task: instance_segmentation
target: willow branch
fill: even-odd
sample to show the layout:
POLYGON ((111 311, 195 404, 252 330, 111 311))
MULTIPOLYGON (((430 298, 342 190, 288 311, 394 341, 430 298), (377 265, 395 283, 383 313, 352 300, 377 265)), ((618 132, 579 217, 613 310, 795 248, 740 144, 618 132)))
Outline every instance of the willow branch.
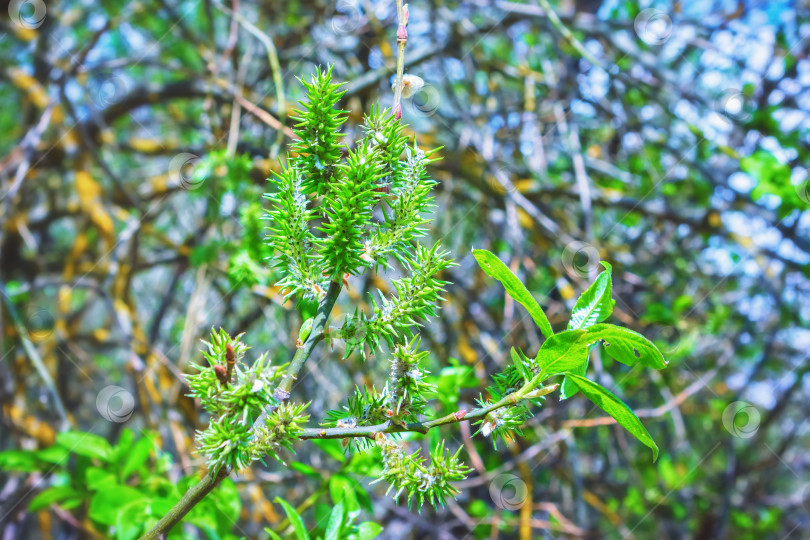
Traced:
POLYGON ((559 383, 534 390, 539 384, 543 373, 536 376, 518 390, 505 396, 492 404, 469 411, 460 410, 439 418, 427 421, 415 422, 402 425, 388 421, 380 424, 350 428, 304 428, 299 437, 303 440, 314 439, 338 439, 364 437, 373 439, 377 433, 392 433, 413 432, 426 433, 431 429, 439 426, 458 423, 465 421, 473 421, 485 418, 491 412, 501 408, 514 405, 524 399, 533 399, 544 396, 558 389, 559 383))
POLYGON ((140 540, 156 540, 165 538, 170 530, 186 516, 191 509, 192 509, 226 477, 231 471, 224 467, 217 472, 210 469, 200 482, 191 487, 177 504, 146 534, 140 540))
POLYGON ((325 295, 320 304, 316 314, 313 319, 311 332, 304 342, 298 348, 286 371, 274 392, 277 403, 268 407, 257 419, 253 425, 254 430, 264 425, 266 417, 274 411, 278 405, 289 399, 291 389, 301 370, 317 344, 324 339, 329 317, 341 290, 341 282, 331 281, 325 295))
MULTIPOLYGON (((324 329, 341 289, 341 282, 330 282, 330 285, 313 320, 312 332, 297 350, 285 374, 274 391, 274 395, 279 404, 289 399, 290 391, 298 375, 317 344, 324 339, 324 329)), ((229 474, 230 470, 224 467, 217 472, 210 470, 200 482, 190 488, 182 498, 141 540, 163 539, 170 529, 175 525, 229 474)), ((276 406, 268 407, 253 424, 254 430, 264 425, 266 417, 275 410, 276 406)))

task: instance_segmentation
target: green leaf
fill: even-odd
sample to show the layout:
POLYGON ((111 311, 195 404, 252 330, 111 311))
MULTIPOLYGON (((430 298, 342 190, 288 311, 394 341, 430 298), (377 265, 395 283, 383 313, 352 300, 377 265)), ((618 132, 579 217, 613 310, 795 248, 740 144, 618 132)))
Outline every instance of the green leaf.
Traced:
POLYGON ((271 540, 283 540, 283 538, 278 534, 274 531, 268 527, 267 527, 263 530, 270 536, 271 540))
POLYGON ((653 462, 658 458, 659 449, 641 422, 632 410, 623 402, 605 388, 592 381, 574 373, 568 372, 565 376, 581 390, 586 397, 616 420, 622 426, 653 451, 653 462))
POLYGON ((87 469, 85 474, 87 487, 94 491, 101 491, 109 487, 115 486, 119 484, 114 473, 102 468, 90 466, 87 469))
MULTIPOLYGON (((605 271, 601 272, 587 290, 583 292, 577 301, 572 311, 572 316, 568 326, 568 330, 577 329, 586 329, 608 318, 612 312, 615 302, 612 298, 612 281, 611 277, 612 267, 609 263, 602 261, 605 271)), ((561 387, 561 399, 566 399, 572 396, 578 391, 576 386, 565 378, 561 387)), ((588 364, 588 356, 586 356, 585 362, 570 371, 580 375, 585 375, 588 364)))
POLYGON ((121 503, 132 503, 136 501, 140 501, 146 498, 144 494, 136 489, 128 486, 118 485, 95 493, 90 502, 88 516, 93 520, 99 523, 107 525, 115 525, 118 514, 124 510, 121 503))
POLYGON ((609 263, 602 261, 602 265, 606 268, 582 294, 577 301, 572 311, 572 316, 567 329, 585 329, 605 320, 612 312, 615 302, 612 298, 612 284, 611 275, 612 267, 609 263))
POLYGON ((80 496, 79 492, 69 485, 63 485, 61 486, 53 486, 46 489, 41 492, 32 499, 29 504, 29 511, 34 512, 47 507, 53 503, 57 503, 63 500, 80 496))
POLYGON ((383 531, 383 527, 378 524, 374 522, 367 521, 360 524, 358 528, 357 536, 358 540, 371 540, 375 538, 383 531))
POLYGON ((450 362, 456 364, 442 368, 435 383, 437 387, 435 394, 442 405, 446 410, 454 410, 458 403, 460 393, 463 388, 472 388, 477 387, 479 383, 475 376, 475 372, 471 365, 458 365, 458 362, 450 358, 450 362))
POLYGON ((58 445, 54 445, 47 448, 34 452, 35 458, 50 463, 57 465, 64 465, 70 456, 70 452, 58 445))
POLYGON ((37 458, 37 454, 35 451, 23 450, 8 450, 0 453, 0 469, 9 471, 32 472, 42 469, 43 465, 37 458))
POLYGON ((339 441, 332 439, 314 439, 312 442, 331 457, 342 463, 346 461, 346 457, 339 441))
POLYGON ((86 499, 86 494, 82 493, 74 497, 62 500, 59 504, 60 507, 65 510, 71 510, 77 508, 85 503, 86 499))
POLYGON ((112 454, 112 448, 107 440, 97 435, 90 433, 75 431, 66 431, 58 434, 56 439, 58 444, 64 448, 78 455, 90 458, 97 458, 106 461, 108 461, 112 454))
POLYGON ((215 532, 218 528, 218 521, 210 506, 201 504, 196 507, 185 517, 185 521, 205 532, 207 537, 212 538, 216 538, 215 532))
POLYGON ((286 501, 280 497, 276 497, 274 501, 282 506, 289 520, 292 525, 298 540, 309 540, 310 538, 306 527, 301 517, 293 507, 286 501))
POLYGON ((215 491, 214 501, 216 505, 216 514, 221 527, 225 526, 225 530, 230 530, 232 526, 239 518, 242 507, 241 499, 235 483, 230 478, 226 478, 215 491))
POLYGON ((346 477, 342 475, 336 474, 329 479, 329 488, 331 497, 334 504, 339 504, 343 503, 349 512, 359 511, 360 506, 355 493, 354 488, 350 480, 346 477))
POLYGON ((629 329, 609 324, 601 323, 588 328, 588 335, 594 340, 603 340, 603 347, 606 353, 616 360, 627 365, 632 366, 639 362, 644 366, 656 369, 664 369, 667 364, 661 353, 653 343, 639 333, 629 329))
MULTIPOLYGON (((359 508, 350 512, 359 515, 359 509, 360 507, 373 515, 374 509, 373 503, 370 496, 363 485, 357 480, 348 476, 344 476, 350 484, 354 498, 355 498, 359 506, 359 508)), ((356 453, 354 459, 356 459, 357 455, 356 453)))
MULTIPOLYGON (((578 387, 566 377, 564 377, 560 392, 560 399, 563 400, 570 398, 578 392, 578 387)), ((584 376, 587 370, 589 355, 588 355, 584 363, 578 366, 569 371, 578 375, 584 376)))
POLYGON ((142 467, 148 458, 153 445, 151 440, 145 436, 139 440, 131 449, 121 470, 121 478, 125 480, 129 475, 142 467))
POLYGON ((113 449, 114 456, 111 456, 111 461, 114 461, 119 464, 122 463, 132 450, 134 442, 134 436, 132 430, 128 428, 124 428, 119 436, 118 440, 113 449))
POLYGON ((645 366, 660 369, 667 367, 662 355, 655 345, 640 334, 631 330, 613 325, 601 323, 584 330, 568 330, 558 333, 545 341, 538 352, 537 363, 542 372, 548 377, 568 371, 581 375, 585 373, 583 365, 587 362, 590 348, 600 341, 604 341, 604 348, 607 354, 618 361, 630 366, 640 362, 645 366))
POLYGON ((290 469, 294 470, 302 474, 315 478, 321 478, 323 473, 311 466, 303 463, 294 461, 289 464, 290 469))
MULTIPOLYGON (((144 499, 144 511, 148 510, 151 516, 156 516, 161 518, 170 512, 177 502, 176 497, 155 497, 144 499)), ((198 506, 193 510, 199 510, 209 515, 214 513, 209 501, 206 501, 198 506)), ((226 519, 232 519, 228 522, 229 528, 235 521, 233 517, 228 515, 223 512, 215 512, 226 519)))
POLYGON ((147 500, 141 500, 125 505, 117 515, 115 525, 116 528, 115 535, 116 540, 136 540, 144 529, 144 524, 146 516, 145 512, 147 504, 147 500))
POLYGON ((545 341, 539 350, 536 361, 539 368, 547 377, 568 371, 575 370, 587 361, 590 346, 596 341, 589 338, 587 330, 577 329, 564 331, 554 335, 545 341))
POLYGON ((328 522, 325 533, 325 540, 338 540, 345 516, 344 508, 342 503, 337 503, 330 513, 328 522))
POLYGON ((772 194, 781 197, 792 195, 793 186, 790 181, 790 167, 782 163, 772 154, 765 150, 758 150, 751 155, 740 160, 740 167, 742 171, 750 175, 758 181, 756 187, 751 191, 752 200, 758 200, 765 194, 772 194))
POLYGON ((473 254, 482 269, 487 275, 500 281, 509 295, 526 309, 545 337, 549 338, 553 335, 553 331, 544 311, 519 279, 496 255, 486 250, 473 250, 473 254))
POLYGON ((522 351, 520 353, 513 348, 511 348, 510 353, 513 363, 516 369, 523 379, 527 381, 531 378, 531 373, 527 364, 528 364, 529 360, 525 356, 522 351))

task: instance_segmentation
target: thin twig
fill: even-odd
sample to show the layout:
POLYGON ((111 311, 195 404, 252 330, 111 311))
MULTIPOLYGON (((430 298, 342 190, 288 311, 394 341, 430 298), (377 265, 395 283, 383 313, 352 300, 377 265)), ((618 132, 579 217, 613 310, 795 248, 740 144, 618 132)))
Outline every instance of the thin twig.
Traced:
POLYGON ((540 388, 536 392, 530 393, 540 384, 542 373, 533 378, 518 390, 489 405, 468 411, 461 410, 433 420, 408 423, 404 425, 396 424, 390 421, 375 425, 350 428, 304 428, 299 438, 303 440, 312 439, 337 439, 363 437, 372 438, 379 433, 394 433, 411 432, 426 433, 431 429, 439 426, 468 421, 483 419, 491 412, 504 407, 513 405, 524 399, 534 399, 548 394, 556 390, 560 386, 556 384, 540 388))
POLYGON ((229 159, 233 159, 236 155, 237 145, 239 140, 241 119, 241 106, 238 100, 243 94, 245 83, 245 79, 251 55, 252 48, 248 45, 238 67, 235 85, 235 98, 232 107, 226 154, 229 159))
POLYGON ((398 48, 397 57, 397 65, 396 78, 394 88, 394 95, 393 110, 397 116, 401 116, 401 101, 403 84, 404 64, 404 53, 407 40, 407 32, 408 16, 407 5, 403 6, 403 0, 396 0, 398 25, 397 32, 397 44, 398 48))
POLYGON ((7 293, 5 284, 0 280, 0 295, 5 301, 11 320, 25 351, 41 378, 52 399, 53 405, 61 421, 60 429, 63 430, 70 428, 70 422, 67 415, 66 410, 52 378, 43 360, 30 340, 27 336, 27 330, 22 322, 10 297, 7 293))
POLYGON ((557 14, 547 0, 537 0, 538 4, 544 9, 549 20, 557 30, 582 57, 593 65, 606 69, 606 65, 587 50, 587 48, 576 38, 568 27, 562 22, 557 14))
POLYGON ((282 378, 274 393, 274 397, 280 402, 287 401, 293 384, 315 346, 324 339, 328 320, 335 302, 341 291, 341 281, 331 281, 328 289, 313 320, 311 332, 300 348, 298 348, 288 368, 282 378))
MULTIPOLYGON (((226 14, 231 14, 236 22, 255 37, 260 40, 267 50, 268 60, 272 70, 274 84, 276 92, 277 111, 282 127, 287 113, 287 107, 285 95, 281 68, 277 50, 273 41, 266 33, 260 30, 246 19, 239 13, 231 10, 220 2, 215 0, 214 5, 226 14)), ((271 159, 277 156, 283 138, 284 130, 278 127, 278 133, 270 155, 271 159)))

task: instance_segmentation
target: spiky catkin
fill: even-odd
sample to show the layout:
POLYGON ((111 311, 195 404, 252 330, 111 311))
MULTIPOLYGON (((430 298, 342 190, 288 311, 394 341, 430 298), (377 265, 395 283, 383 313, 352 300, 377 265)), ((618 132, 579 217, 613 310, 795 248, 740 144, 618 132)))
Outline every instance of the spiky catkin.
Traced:
POLYGON ((396 293, 390 299, 381 294, 378 301, 372 296, 370 300, 373 312, 371 318, 361 311, 347 318, 338 335, 346 341, 346 356, 358 349, 365 358, 366 346, 372 351, 379 348, 383 341, 392 347, 399 343, 405 343, 413 334, 412 330, 430 317, 435 315, 446 282, 436 276, 455 263, 446 258, 447 252, 441 250, 437 243, 430 249, 417 243, 413 253, 399 253, 409 275, 391 281, 396 293))
POLYGON ((369 331, 367 335, 382 338, 392 346, 401 339, 401 335, 412 327, 421 325, 419 321, 435 315, 438 302, 447 282, 435 277, 442 271, 452 265, 452 261, 445 259, 447 253, 441 250, 437 243, 431 249, 417 244, 414 255, 403 255, 411 275, 391 281, 397 293, 390 300, 382 296, 379 305, 372 299, 375 318, 368 322, 369 331))
POLYGON ((303 191, 302 174, 296 166, 286 166, 270 181, 277 189, 276 193, 265 195, 274 203, 269 212, 270 223, 268 241, 278 254, 275 261, 275 266, 282 270, 283 277, 277 284, 289 295, 300 292, 307 298, 317 298, 323 289, 322 265, 314 252, 313 246, 316 241, 309 224, 315 213, 310 209, 310 201, 303 191))
POLYGON ((308 421, 309 417, 305 412, 309 404, 296 404, 287 402, 279 405, 265 420, 265 425, 255 433, 251 446, 254 459, 258 459, 265 455, 270 455, 281 461, 278 452, 281 448, 291 448, 293 441, 297 440, 302 430, 302 426, 308 421))
POLYGON ((424 370, 423 363, 428 355, 427 351, 419 351, 420 340, 417 335, 409 343, 397 345, 391 353, 391 365, 389 379, 386 389, 389 399, 389 405, 393 413, 392 417, 401 422, 412 420, 418 415, 423 413, 427 402, 427 394, 432 393, 436 387, 424 380, 428 372, 424 370))
POLYGON ((341 159, 341 153, 344 147, 341 141, 343 134, 339 132, 346 118, 346 112, 335 108, 345 91, 339 90, 343 83, 332 83, 332 66, 325 71, 318 67, 310 82, 300 79, 301 84, 305 87, 307 99, 301 102, 303 109, 295 111, 294 122, 294 131, 297 138, 291 145, 292 152, 297 153, 296 166, 303 176, 302 188, 305 194, 325 195, 336 172, 335 168, 341 159))
POLYGON ((406 495, 409 507, 415 502, 420 508, 426 501, 433 505, 444 506, 447 498, 456 496, 459 492, 451 483, 465 478, 470 469, 458 460, 460 449, 453 455, 445 449, 443 440, 436 445, 430 455, 430 460, 428 464, 419 451, 406 455, 398 444, 383 434, 376 434, 375 443, 380 448, 383 464, 383 471, 378 481, 385 481, 390 484, 387 493, 397 489, 393 497, 397 499, 402 493, 406 495))
POLYGON ((401 186, 403 179, 402 172, 407 165, 400 159, 407 146, 407 137, 403 135, 405 125, 394 118, 389 109, 382 109, 376 104, 369 114, 365 116, 362 128, 365 134, 361 142, 376 148, 380 155, 385 174, 380 179, 382 183, 390 184, 393 191, 401 186))
MULTIPOLYGON (((413 240, 426 234, 423 225, 429 221, 423 215, 434 207, 431 193, 435 182, 426 175, 426 165, 433 161, 415 145, 411 147, 404 147, 407 160, 396 162, 400 165, 392 176, 391 190, 392 196, 389 200, 388 208, 383 208, 386 219, 374 228, 366 245, 366 258, 377 265, 389 266, 388 260, 391 255, 399 259, 398 254, 408 249, 413 240)), ((397 134, 391 133, 390 138, 397 139, 397 134)))
POLYGON ((368 266, 368 262, 363 258, 364 241, 371 218, 373 208, 379 197, 374 189, 382 173, 382 167, 379 157, 369 145, 363 144, 355 150, 349 152, 345 164, 341 164, 337 176, 332 182, 329 196, 325 200, 323 208, 324 220, 319 230, 324 236, 319 242, 318 253, 324 262, 324 271, 333 279, 339 279, 345 274, 355 274, 363 267, 368 266))
POLYGON ((247 467, 255 458, 252 424, 268 405, 275 404, 272 392, 273 383, 279 375, 278 370, 271 365, 266 355, 261 355, 249 366, 244 363, 243 359, 248 348, 240 341, 242 334, 232 338, 223 330, 213 330, 202 354, 209 365, 195 365, 199 373, 186 376, 190 390, 190 397, 198 399, 213 418, 206 429, 197 431, 196 437, 200 453, 208 459, 211 466, 215 469, 225 466, 238 470, 247 467))

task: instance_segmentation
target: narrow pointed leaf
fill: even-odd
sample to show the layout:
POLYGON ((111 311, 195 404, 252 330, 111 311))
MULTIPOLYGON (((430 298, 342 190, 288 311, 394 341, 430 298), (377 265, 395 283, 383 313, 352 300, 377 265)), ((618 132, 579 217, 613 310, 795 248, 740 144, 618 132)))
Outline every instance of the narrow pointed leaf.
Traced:
MULTIPOLYGON (((586 329, 607 319, 612 312, 615 302, 612 298, 612 267, 609 263, 601 261, 606 270, 602 271, 589 287, 578 299, 572 311, 572 316, 569 322, 568 329, 586 329)), ((578 391, 577 387, 565 378, 561 387, 561 399, 566 399, 572 396, 578 391)), ((585 375, 588 365, 587 358, 585 363, 572 371, 579 375, 585 375)))
POLYGON ((473 254, 482 269, 487 275, 496 279, 501 282, 509 296, 519 303, 526 309, 545 337, 549 339, 553 334, 553 330, 542 308, 514 273, 494 254, 486 250, 473 250, 473 254))
POLYGON ((577 301, 572 311, 572 316, 567 329, 585 329, 605 320, 612 312, 615 302, 612 298, 612 282, 611 278, 612 266, 603 260, 602 264, 606 268, 582 294, 577 301))
POLYGON ((510 353, 514 365, 517 370, 524 379, 527 380, 531 378, 526 363, 526 358, 522 353, 518 354, 518 352, 512 347, 510 353))
POLYGON ((287 501, 277 496, 274 501, 282 506, 288 518, 294 529, 297 540, 310 540, 310 538, 306 527, 300 515, 287 501))
POLYGON ((325 534, 325 540, 338 540, 345 517, 344 507, 341 501, 332 508, 329 517, 325 534))
POLYGON ((634 412, 623 402, 605 388, 592 381, 574 373, 568 372, 565 376, 578 387, 587 398, 611 416, 622 426, 644 444, 653 450, 653 461, 657 460, 659 450, 656 444, 634 412))
POLYGON ((377 537, 383 530, 382 526, 374 522, 367 521, 360 524, 358 528, 358 540, 371 540, 377 537))

